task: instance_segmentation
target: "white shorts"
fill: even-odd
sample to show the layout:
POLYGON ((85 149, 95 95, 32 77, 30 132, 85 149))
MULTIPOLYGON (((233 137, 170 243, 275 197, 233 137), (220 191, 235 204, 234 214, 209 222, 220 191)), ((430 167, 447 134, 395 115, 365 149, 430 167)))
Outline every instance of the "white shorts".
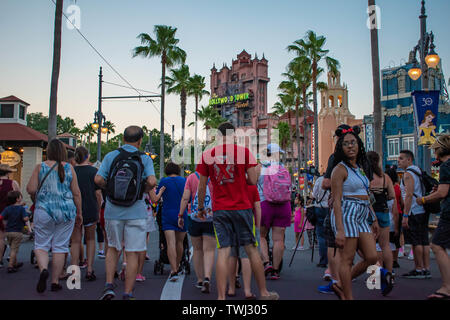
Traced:
POLYGON ((108 246, 113 247, 120 252, 124 246, 126 252, 139 252, 147 250, 146 238, 147 230, 147 219, 136 219, 132 220, 105 220, 105 229, 108 241, 108 246))
POLYGON ((149 214, 147 218, 147 232, 151 232, 156 231, 155 220, 152 214, 149 214))
POLYGON ((75 221, 73 220, 65 222, 56 223, 47 212, 39 208, 37 208, 34 213, 35 248, 46 251, 52 250, 52 253, 69 253, 69 243, 74 227, 75 221))

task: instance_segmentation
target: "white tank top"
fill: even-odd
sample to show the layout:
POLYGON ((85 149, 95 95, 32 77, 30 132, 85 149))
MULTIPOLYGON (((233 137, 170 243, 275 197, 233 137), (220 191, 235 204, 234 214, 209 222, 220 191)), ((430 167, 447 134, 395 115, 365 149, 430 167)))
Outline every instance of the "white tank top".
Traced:
MULTIPOLYGON (((413 177, 414 181, 414 187, 411 208, 411 214, 416 215, 425 213, 423 206, 417 204, 416 200, 416 196, 420 198, 423 196, 422 191, 422 189, 419 177, 414 173, 410 171, 408 171, 408 169, 411 169, 418 173, 421 173, 421 169, 418 167, 413 165, 409 167, 408 167, 406 171, 404 172, 407 172, 413 177)), ((402 180, 400 184, 401 192, 403 200, 405 200, 406 194, 405 186, 402 178, 402 180)))

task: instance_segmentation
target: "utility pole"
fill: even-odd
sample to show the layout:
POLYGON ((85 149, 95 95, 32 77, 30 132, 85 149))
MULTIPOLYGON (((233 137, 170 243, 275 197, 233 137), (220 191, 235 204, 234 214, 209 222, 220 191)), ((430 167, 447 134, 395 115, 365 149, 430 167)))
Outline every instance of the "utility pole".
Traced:
POLYGON ((371 39, 372 71, 373 77, 373 93, 374 103, 373 107, 374 125, 374 148, 377 153, 381 156, 383 154, 382 139, 382 117, 381 100, 380 77, 379 47, 378 42, 378 22, 377 11, 375 3, 375 0, 368 0, 368 9, 369 19, 372 19, 373 15, 375 16, 375 20, 370 20, 369 22, 371 39))
POLYGON ((102 71, 102 67, 100 67, 99 78, 99 85, 98 106, 98 121, 99 125, 97 135, 97 161, 101 162, 101 130, 103 121, 102 106, 102 76, 103 78, 102 71))

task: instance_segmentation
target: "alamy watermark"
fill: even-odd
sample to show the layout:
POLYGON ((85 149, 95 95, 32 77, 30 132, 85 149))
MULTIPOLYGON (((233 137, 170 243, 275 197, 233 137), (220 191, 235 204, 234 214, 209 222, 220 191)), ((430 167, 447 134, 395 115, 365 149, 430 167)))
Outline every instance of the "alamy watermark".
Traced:
POLYGON ((72 4, 66 8, 65 13, 67 18, 66 23, 66 25, 69 30, 80 29, 81 29, 81 10, 79 6, 74 4, 72 4))
POLYGON ((367 9, 368 16, 367 23, 367 28, 371 30, 376 29, 380 30, 381 28, 381 10, 379 6, 375 5, 371 6, 370 5, 367 9))
POLYGON ((366 285, 369 290, 377 289, 381 289, 381 275, 380 270, 381 272, 381 267, 376 265, 372 265, 368 267, 366 272, 371 275, 370 276, 366 281, 366 285))
MULTIPOLYGON (((279 144, 279 130, 275 129, 271 130, 269 140, 268 129, 261 129, 257 132, 254 128, 243 129, 239 128, 234 131, 232 130, 227 130, 227 134, 224 137, 218 129, 209 129, 202 132, 207 134, 201 138, 205 138, 206 144, 204 147, 198 143, 196 145, 193 138, 189 136, 189 132, 185 132, 185 142, 179 141, 172 150, 171 155, 172 162, 179 164, 197 164, 201 162, 201 158, 204 151, 223 144, 230 145, 239 145, 237 146, 248 148, 253 158, 250 156, 250 163, 253 159, 256 165, 256 159, 262 162, 280 162, 280 152, 268 153, 268 146, 271 142, 279 144)), ((223 148, 216 149, 216 153, 214 158, 203 158, 206 164, 218 163, 231 164, 244 164, 249 162, 249 158, 246 158, 245 148, 240 148, 236 149, 236 155, 234 148, 228 147, 223 155, 223 148)))
POLYGON ((67 269, 67 274, 71 274, 68 278, 66 282, 67 288, 70 290, 76 289, 79 290, 81 289, 81 271, 79 266, 75 265, 70 265, 67 269))

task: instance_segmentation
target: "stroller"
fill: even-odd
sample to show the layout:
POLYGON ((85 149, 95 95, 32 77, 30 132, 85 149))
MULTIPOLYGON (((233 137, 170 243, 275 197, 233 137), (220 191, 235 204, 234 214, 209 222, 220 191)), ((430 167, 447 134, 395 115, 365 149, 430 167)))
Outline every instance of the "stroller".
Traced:
MULTIPOLYGON (((154 275, 158 274, 163 275, 164 271, 164 264, 170 264, 167 253, 167 242, 164 233, 162 229, 162 202, 158 205, 156 219, 158 225, 159 237, 159 246, 160 252, 159 259, 155 261, 154 270, 154 275)), ((183 255, 180 263, 180 267, 184 273, 189 275, 191 271, 190 270, 190 263, 189 258, 190 260, 189 243, 188 238, 186 233, 183 243, 183 255)))

